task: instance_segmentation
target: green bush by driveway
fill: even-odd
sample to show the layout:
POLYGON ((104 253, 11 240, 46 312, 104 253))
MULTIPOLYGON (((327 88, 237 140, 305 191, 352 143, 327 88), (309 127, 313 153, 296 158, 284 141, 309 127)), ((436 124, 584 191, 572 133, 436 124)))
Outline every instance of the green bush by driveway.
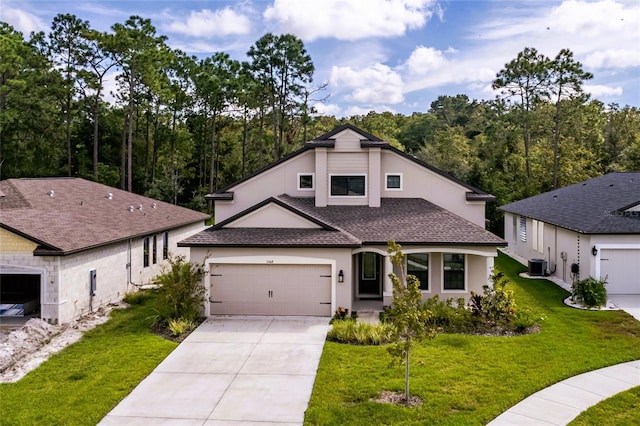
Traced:
POLYGON ((371 402, 381 390, 403 391, 402 367, 390 365, 391 358, 384 347, 357 346, 326 342, 305 422, 309 425, 343 424, 347 425, 400 424, 484 425, 523 398, 560 380, 591 370, 640 358, 640 323, 624 312, 578 310, 565 306, 561 301, 570 294, 545 280, 527 280, 517 276, 524 269, 521 265, 501 254, 496 263, 496 268, 505 273, 512 282, 507 287, 513 291, 518 305, 544 317, 540 333, 511 337, 492 337, 456 334, 440 334, 433 340, 415 347, 411 372, 412 394, 422 397, 423 406, 409 408, 371 402))

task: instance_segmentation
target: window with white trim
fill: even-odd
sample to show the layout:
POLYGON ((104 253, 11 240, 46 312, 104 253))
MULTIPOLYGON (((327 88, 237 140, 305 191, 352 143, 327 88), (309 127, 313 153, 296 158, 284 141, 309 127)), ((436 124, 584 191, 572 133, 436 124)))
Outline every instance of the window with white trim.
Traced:
POLYGON ((429 291, 429 253, 414 253, 412 254, 407 254, 407 272, 409 275, 413 275, 417 277, 419 281, 419 288, 424 291, 429 291))
POLYGON ((301 191, 307 191, 314 190, 314 185, 315 181, 313 173, 298 173, 297 178, 297 189, 301 191))
POLYGON ((443 253, 443 290, 465 290, 465 254, 455 253, 443 253))
POLYGON ((402 190, 402 173, 385 173, 385 190, 393 190, 398 191, 402 190))
POLYGON ((520 241, 525 242, 527 241, 527 225, 526 218, 521 216, 520 218, 520 222, 519 237, 520 241))
POLYGON ((150 237, 144 237, 143 242, 143 266, 148 268, 149 264, 149 260, 150 254, 149 250, 150 248, 150 237))
POLYGON ((332 175, 330 179, 331 183, 330 196, 343 196, 362 197, 366 195, 366 179, 365 175, 332 175))

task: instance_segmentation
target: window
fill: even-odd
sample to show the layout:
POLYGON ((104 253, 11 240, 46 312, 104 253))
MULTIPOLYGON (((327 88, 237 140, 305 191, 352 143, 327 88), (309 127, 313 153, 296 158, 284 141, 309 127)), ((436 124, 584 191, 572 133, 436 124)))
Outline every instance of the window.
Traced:
POLYGON ((303 190, 301 191, 309 190, 313 190, 314 188, 314 174, 312 173, 298 173, 298 190, 303 190))
POLYGON ((541 253, 545 252, 544 251, 544 240, 543 242, 544 234, 544 222, 536 220, 532 220, 532 243, 533 249, 541 253))
POLYGON ((413 254, 407 254, 407 270, 409 275, 413 275, 417 277, 420 282, 419 286, 421 290, 429 290, 429 255, 426 253, 417 253, 413 254))
POLYGON ((169 247, 169 242, 168 233, 166 230, 163 234, 163 260, 164 260, 168 259, 169 247))
POLYGON ((443 253, 444 275, 444 290, 465 290, 465 254, 449 253, 443 253))
POLYGON ((527 241, 527 227, 526 218, 524 217, 520 217, 520 241, 525 242, 527 241))
POLYGON ((149 264, 149 243, 150 245, 149 237, 145 237, 143 240, 143 266, 148 268, 149 264))
POLYGON ((155 264, 157 263, 157 238, 155 234, 153 237, 152 257, 152 263, 155 264))
POLYGON ((335 175, 331 177, 331 196, 365 196, 366 179, 364 175, 350 176, 335 175))
POLYGON ((385 174, 386 180, 386 190, 402 190, 402 174, 398 173, 394 173, 396 174, 385 174))
POLYGON ((516 242, 517 244, 518 236, 517 238, 518 232, 518 219, 517 215, 513 215, 512 218, 512 233, 514 242, 516 242))

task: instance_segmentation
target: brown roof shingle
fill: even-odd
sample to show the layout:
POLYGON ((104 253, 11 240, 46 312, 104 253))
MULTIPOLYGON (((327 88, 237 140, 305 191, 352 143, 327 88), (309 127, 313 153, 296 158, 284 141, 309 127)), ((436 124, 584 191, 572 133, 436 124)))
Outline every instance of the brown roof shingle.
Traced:
POLYGON ((210 216, 205 214, 97 183, 78 178, 40 178, 38 179, 12 179, 0 181, 0 190, 4 195, 0 200, 0 226, 17 233, 43 246, 38 252, 44 254, 67 254, 129 238, 158 232, 205 220, 210 216))
POLYGON ((280 195, 273 201, 287 204, 291 210, 315 219, 319 223, 323 223, 335 230, 321 229, 229 228, 212 227, 181 242, 182 246, 334 246, 346 246, 357 247, 368 244, 386 244, 390 239, 406 245, 466 245, 505 246, 506 242, 483 228, 468 221, 426 200, 417 198, 382 198, 380 207, 376 208, 365 206, 338 206, 316 207, 314 198, 296 198, 286 195, 280 195))

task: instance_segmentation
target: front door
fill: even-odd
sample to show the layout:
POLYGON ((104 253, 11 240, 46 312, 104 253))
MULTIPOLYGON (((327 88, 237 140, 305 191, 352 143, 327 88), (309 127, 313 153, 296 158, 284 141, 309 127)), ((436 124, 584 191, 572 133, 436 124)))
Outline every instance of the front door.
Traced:
POLYGON ((381 299, 382 294, 381 279, 380 281, 382 264, 381 262, 382 256, 372 252, 364 252, 359 254, 359 267, 357 295, 360 299, 381 299))

